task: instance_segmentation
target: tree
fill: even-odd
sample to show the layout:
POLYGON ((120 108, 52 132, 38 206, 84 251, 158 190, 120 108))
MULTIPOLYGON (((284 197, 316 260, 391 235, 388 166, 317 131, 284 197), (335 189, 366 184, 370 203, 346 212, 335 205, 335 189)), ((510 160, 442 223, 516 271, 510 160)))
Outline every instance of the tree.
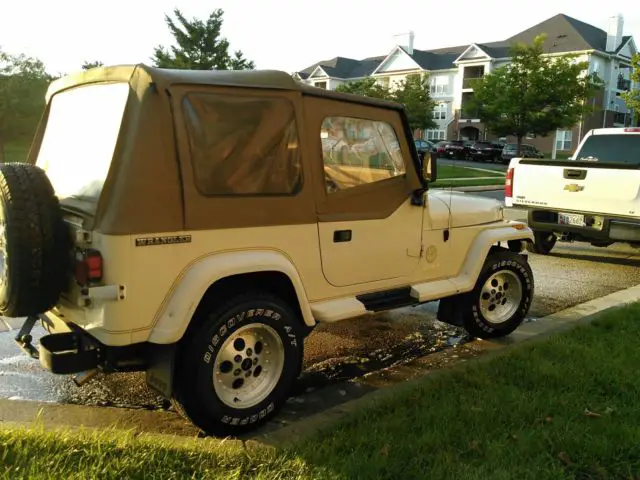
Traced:
POLYGON ((516 137, 518 155, 522 142, 522 138, 528 134, 545 136, 558 129, 573 127, 581 117, 593 109, 585 101, 593 96, 603 83, 596 76, 583 73, 588 69, 588 62, 577 62, 575 54, 551 57, 544 55, 543 45, 546 35, 537 36, 531 45, 517 44, 512 47, 510 64, 498 68, 474 83, 473 99, 469 104, 478 117, 492 133, 502 136, 512 135, 516 137))
POLYGON ((226 38, 220 37, 223 20, 223 10, 219 9, 214 10, 205 21, 195 18, 188 20, 177 7, 173 12, 176 20, 165 14, 165 21, 174 39, 176 44, 167 48, 160 46, 155 47, 152 59, 154 66, 163 68, 209 70, 251 70, 255 68, 254 62, 246 59, 240 50, 234 52, 233 58, 229 53, 229 43, 226 38))
POLYGON ((632 110, 636 116, 640 115, 640 87, 639 89, 640 81, 640 54, 636 54, 632 59, 632 68, 631 79, 634 84, 634 89, 622 94, 628 108, 632 110))
POLYGON ((371 77, 356 81, 341 84, 335 89, 338 91, 398 102, 405 106, 411 130, 418 128, 432 128, 435 124, 432 118, 434 103, 428 92, 428 76, 419 74, 408 75, 405 80, 397 83, 392 89, 378 83, 376 79, 371 77))
POLYGON ((378 83, 376 79, 372 77, 369 77, 364 79, 340 84, 335 91, 365 96, 373 98, 383 99, 387 100, 391 99, 392 95, 388 87, 378 83))
POLYGON ((423 129, 433 128, 436 124, 433 120, 432 113, 436 104, 431 98, 428 89, 429 88, 428 77, 426 74, 414 74, 406 77, 406 79, 400 82, 396 89, 393 92, 393 98, 396 102, 404 104, 407 114, 410 127, 414 130, 418 128, 423 129))
POLYGON ((82 70, 88 70, 93 68, 100 67, 104 66, 104 63, 100 61, 94 61, 88 62, 90 61, 85 61, 82 66, 82 70))
POLYGON ((40 60, 23 55, 13 55, 0 50, 0 162, 4 162, 4 146, 6 142, 21 142, 26 141, 32 137, 41 117, 45 104, 45 94, 52 77, 47 73, 44 65, 40 60))

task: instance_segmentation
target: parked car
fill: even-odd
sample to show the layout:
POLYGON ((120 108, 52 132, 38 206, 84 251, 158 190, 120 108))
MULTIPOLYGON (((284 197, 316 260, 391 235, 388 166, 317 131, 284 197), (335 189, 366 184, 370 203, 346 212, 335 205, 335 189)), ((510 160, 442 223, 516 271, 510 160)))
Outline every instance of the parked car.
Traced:
POLYGON ((514 143, 505 145, 500 156, 502 163, 506 164, 510 162, 510 161, 517 156, 521 158, 544 158, 544 154, 535 147, 529 144, 522 144, 521 146, 520 155, 517 155, 517 144, 514 143))
POLYGON ((503 150, 504 145, 496 142, 486 141, 475 141, 470 148, 470 156, 472 161, 479 161, 483 162, 490 161, 499 161, 503 150))
POLYGON ((419 159, 412 145, 406 113, 401 104, 317 89, 294 81, 288 73, 256 70, 235 72, 171 70, 134 65, 94 68, 89 74, 66 75, 49 86, 45 115, 35 135, 28 162, 0 164, 1 316, 24 319, 16 340, 21 348, 54 374, 77 374, 80 385, 99 373, 146 371, 146 382, 203 431, 221 437, 249 432, 272 419, 286 402, 303 367, 305 339, 317 324, 337 322, 396 308, 438 301, 438 319, 466 329, 471 335, 486 339, 507 336, 525 320, 533 299, 534 276, 522 249, 534 237, 526 223, 506 220, 501 201, 429 188, 437 178, 436 154, 419 159), (371 141, 371 155, 387 168, 373 168, 347 145, 371 141), (48 332, 34 346, 30 332, 38 324, 48 332), (81 128, 99 121, 104 128, 81 128))
POLYGON ((419 154, 423 156, 428 155, 435 150, 435 145, 431 142, 427 140, 419 139, 415 139, 414 142, 417 150, 419 154))
POLYGON ((449 140, 445 141, 442 141, 435 145, 438 157, 451 158, 461 160, 466 160, 470 159, 470 149, 473 142, 462 140, 449 140))
POLYGON ((510 162, 505 185, 505 205, 528 211, 528 223, 534 231, 535 242, 528 247, 537 254, 549 254, 559 238, 569 241, 588 242, 595 246, 606 247, 619 241, 640 248, 640 198, 638 194, 640 183, 640 127, 594 129, 587 133, 570 160, 515 159, 510 162))

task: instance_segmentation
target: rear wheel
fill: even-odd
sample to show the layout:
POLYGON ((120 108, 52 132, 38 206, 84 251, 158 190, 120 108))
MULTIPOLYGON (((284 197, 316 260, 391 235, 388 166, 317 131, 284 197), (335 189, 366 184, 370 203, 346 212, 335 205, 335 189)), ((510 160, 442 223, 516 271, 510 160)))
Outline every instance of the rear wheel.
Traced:
POLYGON ((544 232, 534 231, 534 243, 527 243, 527 248, 530 252, 543 255, 548 255, 551 251, 555 245, 557 241, 556 235, 552 232, 544 232))
POLYGON ((181 347, 176 368, 176 388, 174 404, 181 413, 206 433, 217 436, 238 435, 254 429, 266 422, 276 414, 287 400, 292 386, 301 371, 304 333, 299 319, 285 302, 269 294, 256 293, 237 296, 221 307, 209 313, 199 328, 195 329, 181 347))
POLYGON ((487 259, 475 286, 474 290, 465 296, 462 315, 463 326, 470 334, 476 337, 486 339, 502 337, 512 333, 524 320, 530 308, 534 291, 534 278, 530 267, 523 256, 507 251, 501 251, 490 255, 487 259))

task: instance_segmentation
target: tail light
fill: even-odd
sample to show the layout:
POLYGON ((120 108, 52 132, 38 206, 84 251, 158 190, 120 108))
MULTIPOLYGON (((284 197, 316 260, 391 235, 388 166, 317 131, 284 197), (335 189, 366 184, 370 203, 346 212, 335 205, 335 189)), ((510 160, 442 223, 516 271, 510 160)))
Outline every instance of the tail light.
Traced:
POLYGON ((513 168, 509 168, 507 172, 506 178, 505 181, 505 192, 504 196, 507 197, 513 197, 513 192, 514 174, 514 170, 513 168))
POLYGON ((103 260, 100 252, 94 249, 84 249, 76 251, 75 266, 75 277, 78 284, 83 286, 102 280, 103 274, 103 260))
POLYGON ((640 127, 629 127, 624 129, 624 132, 633 133, 640 133, 640 127))

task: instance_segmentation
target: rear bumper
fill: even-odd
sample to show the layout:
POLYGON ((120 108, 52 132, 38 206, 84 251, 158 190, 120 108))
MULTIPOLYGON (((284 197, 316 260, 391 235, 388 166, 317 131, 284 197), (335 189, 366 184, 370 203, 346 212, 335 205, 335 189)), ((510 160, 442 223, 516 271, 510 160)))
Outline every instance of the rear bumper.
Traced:
MULTIPOLYGON (((561 211, 565 213, 584 214, 586 226, 562 225, 558 224, 558 210, 528 208, 528 224, 534 231, 551 232, 567 234, 574 239, 579 240, 610 242, 621 242, 640 243, 640 219, 598 214, 576 211, 561 211)), ((523 208, 515 204, 513 208, 523 208)))
POLYGON ((99 369, 106 373, 111 372, 142 371, 146 370, 150 351, 152 346, 147 343, 139 343, 121 347, 109 346, 105 345, 86 331, 73 323, 66 323, 54 315, 42 315, 38 318, 34 317, 27 318, 16 339, 16 343, 31 357, 39 360, 43 368, 55 374, 74 374, 99 369), (38 350, 32 344, 31 329, 39 322, 48 333, 40 338, 38 350))

